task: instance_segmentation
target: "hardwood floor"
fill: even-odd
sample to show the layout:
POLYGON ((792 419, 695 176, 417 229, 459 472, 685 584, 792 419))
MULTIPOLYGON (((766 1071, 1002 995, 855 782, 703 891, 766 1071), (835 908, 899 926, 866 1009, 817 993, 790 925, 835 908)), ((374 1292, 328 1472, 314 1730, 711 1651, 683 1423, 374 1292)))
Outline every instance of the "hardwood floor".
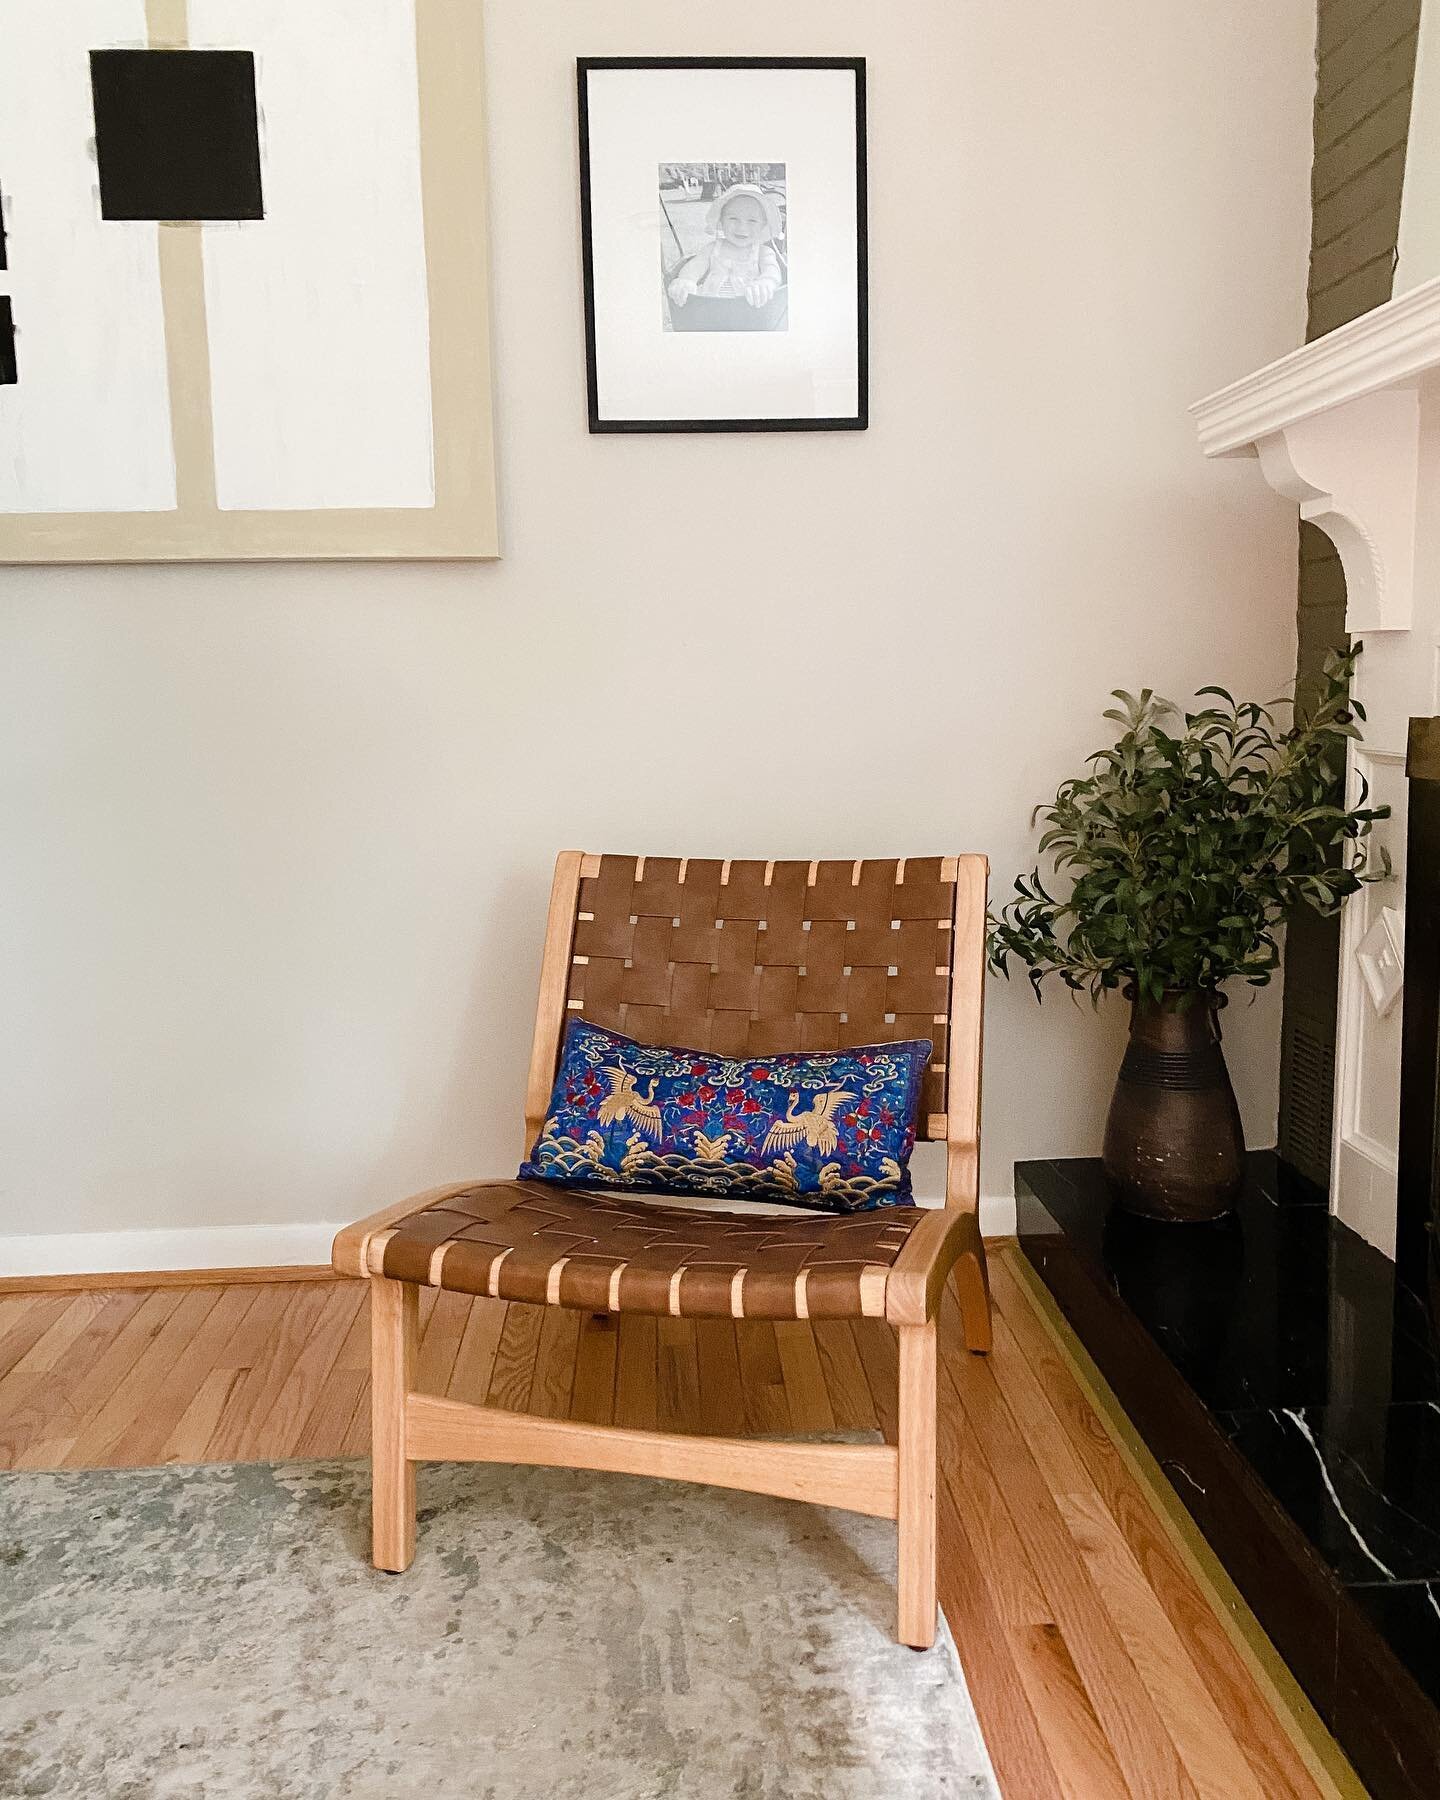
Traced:
MULTIPOLYGON (((1051 1330, 1030 1303, 1006 1252, 992 1259, 997 1312, 995 1353, 985 1360, 964 1353, 952 1299, 942 1317, 940 1340, 940 1594, 1006 1800, 1300 1800, 1343 1793, 1277 1717, 1258 1669, 1217 1615, 1215 1600, 1089 1401, 1051 1330)), ((361 1283, 292 1282, 0 1294, 0 1468, 37 1469, 365 1454, 368 1447, 368 1300, 361 1283)), ((452 1397, 603 1423, 724 1433, 893 1428, 897 1366, 894 1336, 883 1326, 620 1320, 428 1293, 422 1295, 420 1386, 452 1397)))

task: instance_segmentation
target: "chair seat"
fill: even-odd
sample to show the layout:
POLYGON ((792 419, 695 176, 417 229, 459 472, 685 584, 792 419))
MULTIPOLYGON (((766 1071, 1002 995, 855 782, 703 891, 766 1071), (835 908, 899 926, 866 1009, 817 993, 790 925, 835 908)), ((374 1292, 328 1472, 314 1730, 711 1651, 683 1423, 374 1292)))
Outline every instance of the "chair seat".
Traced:
POLYGON ((768 1216, 762 1213, 702 1211, 644 1198, 507 1180, 481 1182, 417 1199, 414 1211, 393 1213, 359 1243, 356 1272, 507 1300, 596 1311, 703 1318, 913 1318, 930 1316, 938 1286, 973 1232, 973 1219, 961 1211, 897 1206, 849 1215, 768 1216))

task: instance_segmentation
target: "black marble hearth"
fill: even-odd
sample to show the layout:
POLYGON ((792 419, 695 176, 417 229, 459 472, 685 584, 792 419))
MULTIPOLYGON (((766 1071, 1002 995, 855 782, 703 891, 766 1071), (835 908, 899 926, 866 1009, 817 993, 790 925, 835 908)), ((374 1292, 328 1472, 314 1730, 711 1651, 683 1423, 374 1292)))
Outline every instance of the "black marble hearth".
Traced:
POLYGON ((1255 1154, 1238 1213, 1216 1225, 1176 1225, 1143 1220, 1118 1211, 1095 1159, 1017 1164, 1019 1231, 1024 1250, 1253 1611, 1378 1800, 1433 1800, 1440 1795, 1440 1339, 1423 1296, 1397 1279, 1394 1264, 1329 1215, 1324 1195, 1290 1175, 1272 1154, 1255 1154))

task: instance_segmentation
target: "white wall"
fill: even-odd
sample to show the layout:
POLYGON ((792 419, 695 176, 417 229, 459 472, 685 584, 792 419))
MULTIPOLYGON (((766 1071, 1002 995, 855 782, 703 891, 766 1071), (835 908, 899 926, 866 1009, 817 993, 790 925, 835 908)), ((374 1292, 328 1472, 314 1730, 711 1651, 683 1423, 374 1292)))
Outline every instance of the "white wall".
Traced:
MULTIPOLYGON (((434 1181, 513 1167, 545 897, 555 848, 782 856, 988 851, 1001 892, 1031 852, 1029 808, 1101 741, 1109 688, 1225 681, 1268 696, 1293 668, 1295 514, 1244 466, 1201 459, 1185 404, 1299 342, 1303 331, 1314 19, 1312 0, 1113 0, 1078 8, 1057 0, 733 1, 712 13, 655 0, 490 1, 488 67, 505 559, 497 566, 11 570, 0 573, 0 1224, 17 1266, 148 1254, 134 1244, 16 1245, 14 1235, 277 1226, 346 1219, 434 1181), (864 435, 590 438, 585 431, 573 97, 576 54, 863 53, 869 58, 872 428, 864 435)), ((1124 1020, 994 983, 990 989, 984 1190, 1006 1195, 1015 1157, 1096 1151, 1124 1020)), ((1273 1142, 1278 992, 1230 1011, 1228 1041, 1252 1142, 1273 1142)), ((209 1248, 240 1261, 281 1241, 235 1231, 209 1248)), ((207 1261, 199 1240, 154 1238, 148 1253, 207 1261)))

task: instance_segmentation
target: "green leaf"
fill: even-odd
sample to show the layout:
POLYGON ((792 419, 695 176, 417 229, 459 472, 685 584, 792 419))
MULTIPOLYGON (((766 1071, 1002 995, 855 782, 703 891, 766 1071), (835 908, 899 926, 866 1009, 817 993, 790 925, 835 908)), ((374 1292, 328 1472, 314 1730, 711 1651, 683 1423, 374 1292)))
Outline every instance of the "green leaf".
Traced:
POLYGON ((1037 993, 1050 975, 1094 999, 1127 983, 1146 996, 1218 986, 1230 977, 1263 986, 1280 960, 1274 933, 1296 904, 1334 913, 1350 894, 1389 871, 1383 850, 1372 865, 1365 839, 1387 808, 1370 806, 1363 782, 1356 805, 1348 808, 1340 791, 1344 744, 1358 736, 1364 711, 1348 697, 1358 649, 1331 659, 1303 704, 1292 705, 1288 725, 1277 723, 1281 702, 1238 701, 1223 687, 1201 688, 1195 700, 1212 702, 1184 712, 1150 690, 1115 690, 1105 718, 1120 727, 1114 743, 1086 759, 1087 774, 1061 783, 1051 804, 1036 807, 1031 824, 1045 823, 1038 850, 1052 871, 1048 886, 1039 869, 1015 880, 1016 897, 991 920, 990 966, 1008 976, 1010 956, 1022 963, 1037 993))

